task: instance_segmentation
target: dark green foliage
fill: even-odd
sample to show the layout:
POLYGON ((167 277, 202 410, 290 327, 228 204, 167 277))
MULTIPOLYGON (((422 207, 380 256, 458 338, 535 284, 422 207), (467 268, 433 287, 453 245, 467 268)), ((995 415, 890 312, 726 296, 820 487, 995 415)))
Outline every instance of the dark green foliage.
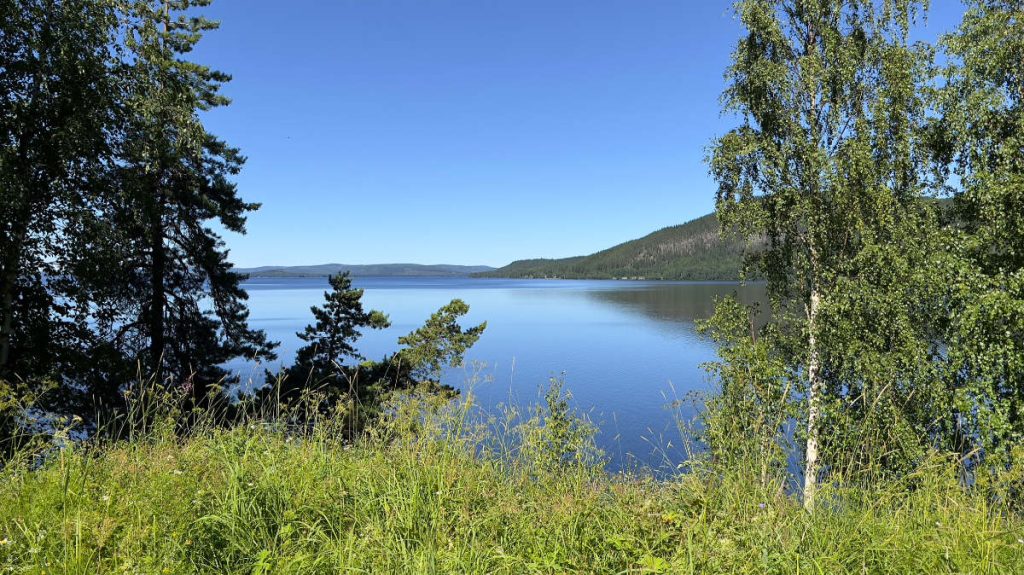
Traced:
POLYGON ((767 281, 774 312, 772 328, 797 343, 778 348, 779 357, 800 383, 792 396, 798 403, 804 448, 806 505, 812 508, 818 480, 827 473, 834 477, 904 470, 918 460, 932 438, 937 381, 928 360, 937 353, 931 289, 936 278, 928 273, 929 256, 938 248, 937 221, 927 197, 924 88, 929 80, 931 50, 908 42, 909 29, 920 7, 917 2, 902 0, 832 0, 820 2, 750 0, 736 3, 736 13, 746 29, 735 50, 723 100, 727 111, 741 115, 741 124, 715 142, 709 161, 718 185, 717 212, 730 233, 767 242, 758 259, 758 268, 767 281))
POLYGON ((787 462, 794 446, 788 426, 798 414, 793 396, 800 389, 799 372, 787 363, 784 351, 788 346, 774 325, 758 326, 758 311, 755 306, 744 306, 732 297, 717 301, 714 317, 698 325, 700 331, 718 344, 719 361, 707 363, 704 367, 719 386, 717 392, 708 398, 702 416, 701 436, 716 464, 724 468, 749 471, 751 480, 756 481, 763 487, 781 494, 788 485, 787 462))
POLYGON ((110 2, 75 0, 56 3, 42 0, 3 0, 0 4, 0 379, 32 381, 84 381, 102 369, 101 357, 90 358, 92 349, 100 343, 83 323, 93 311, 89 295, 67 278, 70 263, 88 256, 89 250, 74 234, 92 223, 95 214, 85 209, 108 184, 105 171, 113 152, 108 135, 115 127, 119 87, 112 72, 116 63, 110 49, 115 37, 116 17, 110 2))
POLYGON ((945 70, 946 82, 936 93, 935 103, 943 114, 933 127, 936 156, 942 169, 955 176, 950 187, 957 226, 950 228, 942 260, 950 310, 946 334, 948 383, 951 395, 951 417, 947 424, 950 447, 974 460, 1004 467, 1020 459, 1012 453, 1024 440, 1024 13, 1019 2, 999 0, 975 0, 968 3, 968 10, 959 29, 942 41, 952 59, 945 70))
POLYGON ((805 454, 805 501, 812 502, 818 479, 825 477, 837 483, 909 477, 936 447, 963 459, 972 485, 999 488, 988 493, 1009 503, 1020 495, 1020 442, 1024 437, 1024 249, 1019 239, 1024 236, 1024 147, 1024 23, 1018 2, 973 1, 959 30, 942 41, 952 59, 937 77, 931 47, 908 44, 908 28, 919 6, 909 1, 775 2, 752 0, 736 4, 747 32, 735 52, 725 99, 728 109, 743 114, 744 123, 717 141, 709 161, 719 185, 718 212, 727 228, 743 237, 768 239, 758 259, 773 302, 773 321, 743 337, 744 312, 726 301, 709 327, 721 346, 722 361, 711 366, 723 389, 706 414, 708 443, 717 457, 756 454, 770 466, 772 449, 744 449, 751 439, 788 437, 782 429, 760 426, 767 404, 782 413, 795 407, 805 454), (777 406, 763 398, 788 396, 795 406, 777 406), (736 444, 722 437, 746 438, 736 444))
POLYGON ((126 43, 134 58, 127 73, 131 89, 119 177, 124 199, 114 207, 128 268, 123 269, 127 298, 133 303, 122 321, 137 326, 131 335, 144 347, 127 347, 125 354, 142 359, 148 373, 159 380, 189 387, 198 399, 204 400, 211 387, 229 375, 218 365, 234 357, 273 358, 264 334, 247 328, 246 293, 238 286, 242 277, 232 271, 223 242, 207 223, 214 220, 229 231, 244 233, 245 214, 259 207, 241 200, 230 178, 238 173, 244 160, 238 151, 207 132, 199 118, 199 112, 229 103, 218 92, 227 75, 180 58, 194 47, 204 32, 216 28, 218 24, 187 13, 190 8, 209 4, 208 0, 136 1, 125 15, 136 31, 126 43), (212 305, 203 310, 206 298, 212 305))
POLYGON ((395 361, 407 367, 416 379, 439 381, 444 366, 462 366, 464 353, 474 345, 486 328, 486 322, 464 330, 458 323, 458 319, 469 311, 469 306, 461 300, 455 299, 430 316, 423 326, 398 339, 399 344, 405 346, 396 354, 395 361))
POLYGON ((470 310, 462 300, 453 300, 433 314, 421 327, 398 339, 401 349, 379 361, 368 361, 357 351, 356 344, 363 329, 383 329, 391 326, 387 316, 380 311, 364 309, 362 303, 363 290, 354 288, 347 272, 328 278, 332 289, 324 293, 325 305, 310 308, 316 321, 297 334, 306 344, 298 350, 293 364, 280 374, 267 373, 266 385, 245 399, 247 409, 264 414, 287 413, 292 420, 308 423, 314 415, 330 414, 346 418, 345 427, 351 433, 361 430, 369 420, 378 415, 387 396, 393 392, 415 388, 450 396, 455 390, 440 382, 444 367, 462 365, 464 353, 479 339, 487 323, 463 330, 457 321, 470 310))
POLYGON ((150 378, 188 389, 198 403, 229 374, 219 365, 237 356, 270 358, 272 346, 261 332, 248 329, 245 296, 227 258, 225 246, 210 224, 235 232, 244 233, 245 214, 258 206, 241 201, 231 180, 244 162, 238 151, 205 131, 199 113, 228 102, 217 91, 228 76, 184 59, 204 33, 217 25, 191 12, 209 1, 5 0, 0 3, 0 327, 0 378, 31 389, 53 387, 36 405, 48 415, 76 414, 92 423, 124 415, 124 389, 135 380, 150 378))
POLYGON ((721 238, 717 217, 712 213, 684 224, 663 229, 642 238, 624 243, 588 256, 549 260, 542 259, 517 261, 496 270, 475 275, 480 277, 591 279, 646 279, 702 281, 707 280, 735 281, 741 277, 746 242, 741 239, 721 238))
POLYGON ((268 387, 261 393, 277 395, 273 399, 293 403, 298 400, 302 392, 313 390, 326 394, 325 400, 330 402, 337 401, 344 393, 358 394, 356 378, 358 371, 347 360, 360 361, 364 359, 354 347, 362 329, 384 329, 390 325, 388 318, 377 310, 365 311, 362 304, 363 290, 352 288, 351 279, 347 273, 329 277, 331 290, 324 293, 325 305, 310 307, 316 323, 308 326, 296 335, 307 344, 297 351, 295 362, 280 376, 268 375, 268 387))

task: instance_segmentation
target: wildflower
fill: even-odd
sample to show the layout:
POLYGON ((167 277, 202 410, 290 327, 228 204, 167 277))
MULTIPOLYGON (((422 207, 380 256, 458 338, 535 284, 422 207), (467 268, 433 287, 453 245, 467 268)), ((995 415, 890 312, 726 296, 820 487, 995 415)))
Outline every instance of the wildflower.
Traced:
POLYGON ((172 473, 175 475, 181 475, 184 473, 180 470, 178 469, 174 469, 172 473))
POLYGON ((12 542, 7 538, 3 538, 5 539, 0 539, 0 546, 6 546, 10 544, 12 542))
POLYGON ((764 503, 759 503, 758 508, 759 506, 759 509, 763 510, 766 508, 766 504, 764 503))
POLYGON ((106 503, 110 501, 110 496, 108 495, 104 495, 99 499, 104 502, 106 503))

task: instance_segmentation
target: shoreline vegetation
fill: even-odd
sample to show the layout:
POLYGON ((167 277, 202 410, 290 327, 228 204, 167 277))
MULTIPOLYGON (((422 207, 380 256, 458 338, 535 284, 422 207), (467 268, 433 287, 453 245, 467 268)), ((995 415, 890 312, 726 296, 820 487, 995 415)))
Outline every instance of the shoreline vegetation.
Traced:
POLYGON ((331 416, 297 428, 284 413, 239 419, 232 426, 198 424, 186 437, 177 432, 173 401, 153 401, 146 416, 133 409, 133 422, 143 430, 130 441, 71 444, 63 449, 23 450, 0 473, 0 570, 34 573, 322 573, 326 572, 534 574, 557 573, 793 574, 1015 573, 1024 565, 1024 523, 996 500, 962 488, 957 462, 935 453, 902 480, 868 485, 824 484, 819 493, 820 509, 810 515, 781 474, 766 482, 757 460, 743 466, 722 465, 707 454, 696 453, 686 468, 658 481, 645 474, 609 474, 601 469, 602 456, 593 445, 593 427, 571 411, 556 381, 541 404, 520 413, 511 409, 489 413, 474 407, 471 390, 453 402, 413 392, 392 399, 375 425, 353 441, 331 416))

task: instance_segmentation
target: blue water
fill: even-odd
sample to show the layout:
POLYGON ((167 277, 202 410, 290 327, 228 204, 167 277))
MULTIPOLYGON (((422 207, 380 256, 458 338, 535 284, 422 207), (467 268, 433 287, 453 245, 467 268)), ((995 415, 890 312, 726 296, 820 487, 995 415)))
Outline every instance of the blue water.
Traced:
MULTIPOLYGON (((538 402, 550 378, 563 376, 576 408, 586 413, 599 428, 598 442, 610 458, 610 466, 617 469, 637 464, 657 467, 675 464, 685 458, 676 424, 677 416, 692 417, 694 411, 688 401, 678 410, 669 409, 673 400, 710 388, 702 363, 716 359, 714 345, 696 333, 694 321, 711 315, 714 297, 737 293, 743 301, 761 301, 764 287, 722 283, 441 278, 354 278, 355 286, 365 289, 363 300, 366 307, 387 312, 393 325, 387 330, 365 332, 357 347, 369 359, 378 359, 397 348, 397 338, 417 328, 431 313, 454 298, 462 298, 472 308, 462 323, 464 327, 487 320, 487 330, 467 355, 467 367, 446 373, 446 383, 463 389, 474 374, 487 381, 474 385, 474 391, 483 407, 512 402, 521 405, 538 402)), ((278 363, 290 361, 301 343, 295 335, 313 318, 308 307, 319 304, 328 285, 325 278, 250 279, 244 285, 250 296, 251 324, 281 343, 278 363)), ((262 368, 235 362, 232 366, 247 377, 262 381, 262 368)))

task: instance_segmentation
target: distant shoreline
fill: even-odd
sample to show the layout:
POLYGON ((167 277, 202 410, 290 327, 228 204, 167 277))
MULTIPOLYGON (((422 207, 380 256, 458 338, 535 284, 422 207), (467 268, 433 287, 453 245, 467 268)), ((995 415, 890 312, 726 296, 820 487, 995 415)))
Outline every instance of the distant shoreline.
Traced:
MULTIPOLYGON (((483 282, 497 280, 511 280, 545 282, 562 281, 592 281, 652 283, 682 284, 729 285, 733 284, 754 285, 764 284, 765 280, 717 279, 676 279, 654 278, 560 278, 550 277, 540 278, 518 277, 505 277, 470 275, 351 275, 356 279, 425 279, 435 279, 439 280, 448 279, 464 279, 479 280, 483 282)), ((249 275, 245 281, 263 279, 326 279, 328 275, 249 275)))
POLYGON ((329 263, 327 264, 288 266, 263 266, 248 268, 236 268, 236 272, 253 278, 324 277, 347 272, 354 277, 370 276, 385 277, 466 277, 472 274, 492 271, 496 269, 490 266, 472 265, 391 263, 387 264, 349 264, 329 263))

